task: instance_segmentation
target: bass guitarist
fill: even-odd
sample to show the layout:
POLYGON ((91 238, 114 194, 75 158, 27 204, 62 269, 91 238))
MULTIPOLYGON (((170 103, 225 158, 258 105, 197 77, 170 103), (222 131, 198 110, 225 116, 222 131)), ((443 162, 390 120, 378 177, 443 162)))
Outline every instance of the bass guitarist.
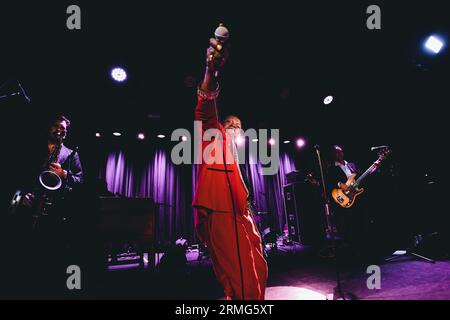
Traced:
MULTIPOLYGON (((337 234, 339 238, 341 238, 343 246, 348 247, 352 253, 357 253, 357 248, 361 243, 364 227, 363 220, 363 203, 361 202, 356 203, 350 208, 344 208, 339 205, 332 199, 330 199, 331 207, 333 214, 334 224, 337 229, 337 234)), ((334 145, 331 150, 330 160, 327 167, 327 188, 329 192, 333 189, 338 187, 338 182, 346 182, 349 177, 354 174, 358 175, 359 171, 357 167, 354 163, 345 160, 344 151, 341 145, 334 145)))

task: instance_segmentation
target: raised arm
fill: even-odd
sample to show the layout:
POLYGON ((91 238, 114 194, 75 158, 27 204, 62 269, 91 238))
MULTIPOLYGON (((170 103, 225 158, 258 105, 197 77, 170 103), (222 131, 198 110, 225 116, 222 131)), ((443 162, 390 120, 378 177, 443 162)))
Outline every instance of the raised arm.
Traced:
POLYGON ((203 128, 206 130, 210 128, 219 128, 220 124, 217 111, 216 100, 219 93, 219 89, 218 80, 215 74, 225 63, 228 56, 228 52, 216 39, 212 38, 210 41, 210 46, 207 50, 206 55, 206 67, 203 80, 198 89, 198 98, 197 105, 195 109, 195 120, 203 121, 203 128))

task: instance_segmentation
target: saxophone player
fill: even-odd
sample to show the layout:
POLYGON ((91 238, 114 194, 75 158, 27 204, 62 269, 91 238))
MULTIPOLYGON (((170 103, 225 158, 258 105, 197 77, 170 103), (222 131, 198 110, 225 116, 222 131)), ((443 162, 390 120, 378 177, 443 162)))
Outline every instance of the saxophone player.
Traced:
MULTIPOLYGON (((61 179, 62 187, 72 189, 83 182, 83 172, 81 162, 78 153, 65 146, 63 142, 67 135, 67 133, 71 123, 67 117, 61 115, 56 117, 53 123, 49 129, 47 143, 47 155, 43 163, 47 166, 48 164, 48 171, 53 173, 61 179), (52 162, 47 163, 50 158, 52 162), (53 155, 55 159, 51 159, 53 155)), ((26 207, 31 208, 34 204, 36 195, 32 191, 25 194, 22 204, 26 207)))
POLYGON ((65 274, 67 266, 74 263, 86 269, 90 262, 85 254, 88 241, 87 232, 84 226, 82 203, 80 196, 83 188, 79 188, 83 182, 83 169, 78 154, 64 145, 64 140, 70 127, 70 120, 63 116, 57 116, 42 132, 41 138, 38 131, 33 137, 36 147, 26 155, 28 167, 22 168, 23 172, 19 172, 16 186, 22 189, 20 197, 15 208, 8 221, 10 227, 7 231, 8 246, 4 250, 16 264, 9 266, 0 265, 0 278, 5 274, 5 279, 0 281, 7 292, 18 292, 19 296, 30 297, 39 297, 58 296, 67 292, 65 274))

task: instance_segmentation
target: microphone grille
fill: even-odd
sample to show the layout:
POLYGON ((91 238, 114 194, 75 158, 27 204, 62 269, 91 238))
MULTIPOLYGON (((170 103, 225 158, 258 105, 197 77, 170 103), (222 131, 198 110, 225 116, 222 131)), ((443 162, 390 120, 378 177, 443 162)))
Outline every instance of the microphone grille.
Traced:
POLYGON ((226 27, 221 24, 218 28, 217 27, 214 34, 217 40, 221 42, 225 42, 229 37, 230 36, 229 31, 226 27))

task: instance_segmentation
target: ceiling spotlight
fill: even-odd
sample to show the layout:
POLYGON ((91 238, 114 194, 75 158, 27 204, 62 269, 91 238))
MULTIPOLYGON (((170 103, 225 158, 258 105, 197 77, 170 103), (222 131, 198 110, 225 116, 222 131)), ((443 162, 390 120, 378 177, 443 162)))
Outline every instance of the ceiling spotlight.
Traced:
POLYGON ((113 135, 117 137, 121 136, 122 134, 119 132, 113 132, 113 135))
POLYGON ((146 139, 145 138, 145 134, 144 133, 140 133, 137 135, 137 139, 142 140, 146 139))
POLYGON ((296 142, 297 147, 301 148, 305 146, 306 145, 306 141, 302 138, 298 138, 296 142))
POLYGON ((116 67, 111 70, 111 76, 114 81, 118 82, 122 82, 126 80, 127 78, 127 74, 125 70, 123 68, 119 67, 116 67))
POLYGON ((443 48, 444 44, 443 40, 439 38, 439 37, 435 35, 430 35, 425 42, 424 46, 430 53, 434 54, 438 54, 441 50, 443 48))
POLYGON ((333 96, 329 95, 330 96, 325 97, 323 101, 324 104, 326 105, 330 104, 333 100, 333 96))
POLYGON ((102 137, 100 136, 102 135, 98 132, 94 135, 98 138, 102 137))
POLYGON ((181 139, 182 141, 186 141, 189 139, 185 136, 182 136, 181 139))
POLYGON ((158 134, 157 137, 161 139, 165 138, 165 135, 161 134, 158 134))
POLYGON ((258 142, 258 140, 259 139, 255 138, 250 141, 254 142, 258 142))
POLYGON ((290 140, 286 140, 282 142, 285 144, 289 144, 290 142, 290 140))
POLYGON ((275 145, 275 139, 274 138, 270 138, 268 142, 269 142, 270 145, 275 145))

